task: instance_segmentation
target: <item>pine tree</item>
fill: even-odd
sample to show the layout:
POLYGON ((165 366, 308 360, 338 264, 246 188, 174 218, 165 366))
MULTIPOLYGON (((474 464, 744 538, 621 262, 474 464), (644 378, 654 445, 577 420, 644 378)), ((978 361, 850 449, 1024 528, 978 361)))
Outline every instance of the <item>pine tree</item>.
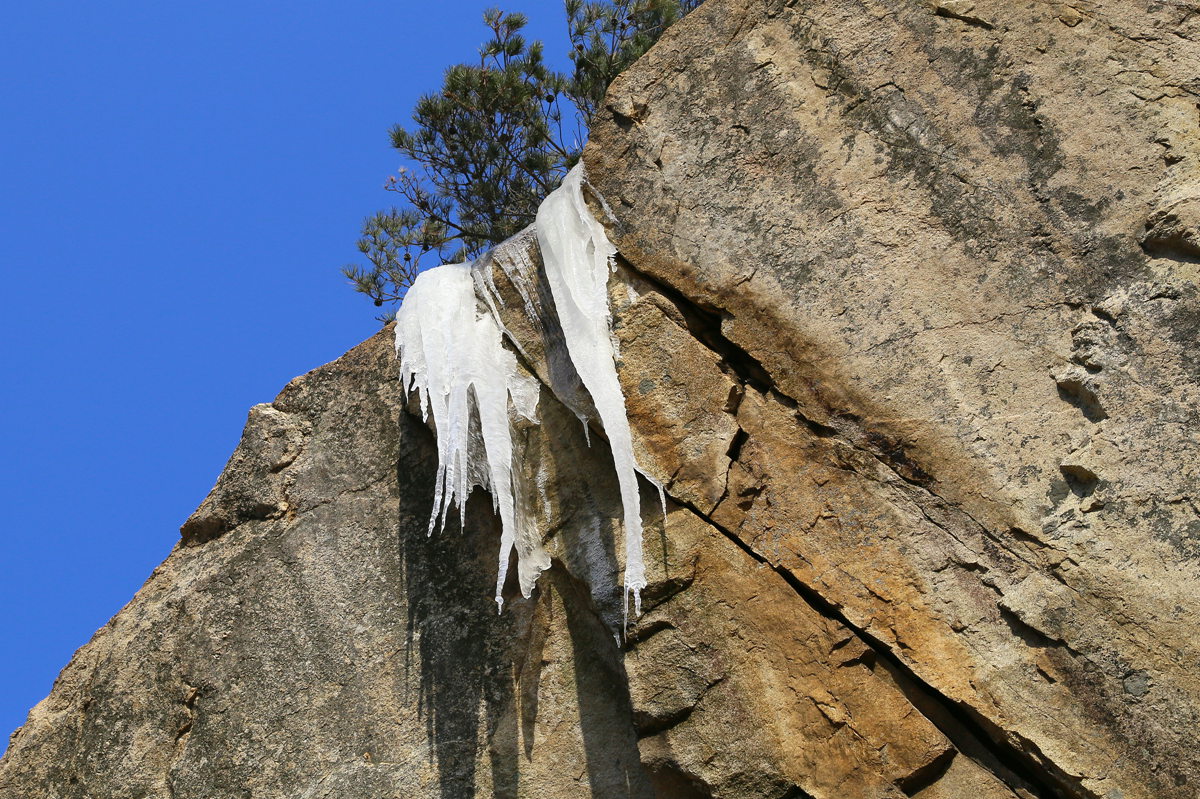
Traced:
POLYGON ((446 71, 441 92, 421 96, 413 113, 414 128, 392 127, 391 144, 413 165, 387 180, 384 188, 399 195, 401 203, 366 219, 357 247, 370 265, 349 264, 342 270, 357 290, 374 300, 376 306, 399 301, 423 265, 471 260, 533 222, 538 205, 578 160, 587 128, 612 80, 656 41, 664 29, 699 4, 699 0, 614 0, 610 2, 565 1, 574 71, 570 78, 546 67, 541 41, 528 42, 520 33, 527 23, 525 15, 490 9, 482 17, 492 36, 480 49, 478 63, 453 65, 446 71))
POLYGON ((579 0, 565 0, 572 49, 570 54, 575 70, 567 91, 570 97, 588 125, 601 104, 608 87, 615 78, 649 49, 669 26, 699 5, 702 0, 614 0, 610 2, 583 2, 579 0))

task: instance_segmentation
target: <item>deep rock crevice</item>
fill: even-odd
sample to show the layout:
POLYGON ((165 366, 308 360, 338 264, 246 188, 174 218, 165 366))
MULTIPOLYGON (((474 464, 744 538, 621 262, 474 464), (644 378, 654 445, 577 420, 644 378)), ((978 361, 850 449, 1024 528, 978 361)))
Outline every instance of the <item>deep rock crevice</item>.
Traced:
MULTIPOLYGON (((888 670, 909 701, 954 743, 956 750, 977 761, 1013 789, 1027 791, 1041 799, 1059 799, 1063 797, 1090 797, 1095 795, 1082 790, 1076 781, 1056 767, 1006 740, 1004 734, 973 713, 972 709, 950 699, 922 680, 884 643, 851 622, 840 609, 811 587, 802 582, 789 570, 773 563, 736 535, 688 504, 671 499, 711 525, 757 562, 771 569, 817 612, 845 627, 876 656, 871 659, 888 670)), ((948 761, 939 759, 938 766, 914 775, 900 787, 913 789, 912 795, 934 775, 948 766, 948 761)))

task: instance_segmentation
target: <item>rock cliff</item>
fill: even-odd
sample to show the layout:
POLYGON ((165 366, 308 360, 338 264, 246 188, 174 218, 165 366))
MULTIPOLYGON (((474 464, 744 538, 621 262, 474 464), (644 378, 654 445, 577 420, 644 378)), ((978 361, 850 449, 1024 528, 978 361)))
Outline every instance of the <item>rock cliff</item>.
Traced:
POLYGON ((0 797, 345 798, 358 797, 997 798, 1185 799, 1198 793, 1200 474, 1200 110, 1200 6, 1182 2, 817 2, 709 0, 614 84, 584 156, 596 206, 621 254, 609 288, 623 384, 639 462, 667 488, 668 512, 646 491, 646 608, 621 645, 620 499, 607 447, 594 431, 590 447, 574 412, 588 401, 555 344, 560 335, 533 236, 516 237, 479 264, 523 368, 542 382, 541 424, 520 429, 528 481, 545 487, 534 508, 554 563, 529 601, 511 593, 503 616, 492 603, 498 521, 477 491, 464 524, 427 537, 435 454, 430 430, 405 409, 388 329, 252 410, 241 442, 210 495, 183 527, 181 543, 127 607, 78 652, 0 760, 0 797))

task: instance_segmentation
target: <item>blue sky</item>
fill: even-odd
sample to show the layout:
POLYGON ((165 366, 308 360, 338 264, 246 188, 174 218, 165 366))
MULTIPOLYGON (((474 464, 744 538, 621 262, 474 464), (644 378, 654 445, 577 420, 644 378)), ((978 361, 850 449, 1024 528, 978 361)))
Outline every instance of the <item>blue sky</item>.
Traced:
MULTIPOLYGON (((362 217, 392 201, 380 186, 400 162, 387 143, 387 127, 406 120, 418 94, 437 88, 446 65, 472 59, 486 32, 479 19, 486 2, 353 1, 61 2, 44 1, 6 7, 0 38, 0 158, 4 190, 0 205, 0 263, 4 271, 0 397, 0 569, 0 741, 19 725, 78 647, 126 603, 177 541, 178 527, 205 496, 237 442, 249 406, 270 400, 289 379, 337 357, 379 328, 369 301, 345 286, 337 268, 355 258, 354 242, 362 217)), ((548 57, 562 67, 566 50, 563 10, 556 0, 517 0, 502 7, 531 15, 530 37, 546 40, 548 57)))

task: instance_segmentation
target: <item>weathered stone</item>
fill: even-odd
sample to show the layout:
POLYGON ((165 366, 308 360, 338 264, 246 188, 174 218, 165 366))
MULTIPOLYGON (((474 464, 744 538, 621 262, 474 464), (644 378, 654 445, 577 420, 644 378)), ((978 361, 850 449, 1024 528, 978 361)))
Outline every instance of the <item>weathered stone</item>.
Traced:
POLYGON ((466 522, 426 536, 434 457, 429 430, 403 409, 388 332, 290 384, 273 403, 253 408, 240 444, 211 494, 184 526, 180 545, 123 611, 78 653, 0 760, 0 796, 109 797, 669 797, 679 799, 1191 798, 1200 776, 1192 735, 1197 719, 1200 379, 1196 193, 1200 152, 1200 15, 1176 3, 823 2, 709 0, 614 85, 584 157, 620 253, 609 294, 637 460, 668 495, 665 521, 654 486, 645 484, 646 613, 623 628, 620 502, 610 458, 589 399, 566 355, 534 238, 526 231, 483 260, 479 284, 527 369, 543 383, 540 426, 520 425, 516 441, 532 508, 554 562, 529 600, 508 587, 504 615, 492 603, 498 527, 481 492, 470 500, 466 522))
POLYGON ((1198 706, 1195 541, 1200 519, 1188 499, 1200 481, 1196 343, 1200 313, 1192 240, 1199 120, 1200 16, 1178 4, 1098 2, 1076 7, 1050 3, 806 4, 713 0, 614 85, 585 155, 594 184, 613 208, 613 238, 632 268, 720 319, 725 361, 762 389, 748 392, 736 416, 743 435, 726 496, 711 517, 745 545, 813 591, 969 718, 1003 755, 1044 776, 1047 790, 1090 796, 1191 796, 1200 777, 1191 736, 1198 706))
POLYGON ((303 430, 294 417, 269 404, 260 404, 252 408, 238 446, 212 492, 180 529, 185 544, 196 545, 217 537, 247 521, 277 518, 291 511, 284 470, 295 461, 303 445, 303 430))
POLYGON ((425 534, 432 497, 433 438, 419 421, 402 412, 390 335, 383 332, 337 361, 292 382, 272 405, 253 409, 243 440, 214 492, 184 529, 195 529, 212 512, 233 525, 208 541, 189 538, 158 568, 134 600, 82 649, 13 740, 0 768, 0 797, 212 797, 522 796, 650 796, 638 755, 620 661, 608 627, 591 611, 586 589, 558 569, 543 578, 537 601, 517 601, 500 617, 491 599, 498 531, 484 496, 473 497, 464 532, 454 524, 432 538, 425 534), (272 518, 230 517, 243 496, 267 496, 282 484, 287 512, 272 518), (280 447, 279 429, 305 430, 297 448, 280 447), (295 428, 278 425, 281 416, 295 421, 295 428))

